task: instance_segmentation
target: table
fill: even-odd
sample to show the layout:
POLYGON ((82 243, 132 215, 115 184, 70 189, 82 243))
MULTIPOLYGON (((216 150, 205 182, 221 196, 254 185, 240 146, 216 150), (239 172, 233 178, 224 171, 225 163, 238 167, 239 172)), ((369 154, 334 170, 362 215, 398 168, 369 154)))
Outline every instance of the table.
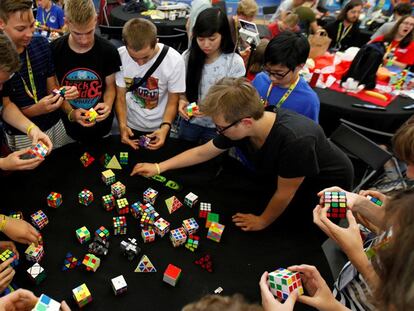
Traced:
MULTIPOLYGON (((140 177, 130 177, 129 173, 137 161, 160 161, 190 147, 172 138, 161 150, 153 152, 146 150, 132 151, 120 143, 118 135, 104 140, 92 146, 75 143, 54 151, 36 170, 27 172, 16 172, 4 178, 0 191, 3 209, 23 210, 26 219, 35 211, 42 209, 49 218, 49 223, 42 231, 45 244, 45 256, 41 262, 48 276, 40 285, 34 286, 26 279, 24 273, 30 264, 23 258, 19 264, 16 283, 32 290, 38 295, 45 293, 56 299, 64 299, 74 308, 71 290, 85 282, 90 290, 94 300, 86 310, 130 310, 132 305, 139 305, 139 310, 179 310, 185 304, 213 291, 220 286, 224 289, 223 294, 242 293, 249 301, 260 301, 258 282, 263 271, 298 263, 315 264, 330 285, 332 280, 328 265, 320 247, 320 241, 312 235, 315 225, 309 223, 309 228, 299 228, 292 223, 276 223, 265 231, 245 233, 231 224, 231 215, 237 211, 258 213, 267 199, 262 190, 265 186, 250 179, 238 170, 227 167, 216 177, 217 165, 215 161, 189 168, 168 172, 162 175, 184 185, 182 192, 176 192, 155 181, 140 177), (161 238, 157 237, 155 243, 143 244, 138 227, 138 221, 127 214, 128 232, 127 236, 112 236, 112 217, 117 215, 115 211, 106 212, 101 205, 101 196, 110 193, 110 187, 103 184, 100 174, 105 169, 97 160, 85 169, 78 158, 86 151, 97 159, 104 153, 119 155, 120 151, 129 151, 129 165, 122 170, 114 170, 117 179, 126 185, 126 197, 130 204, 142 199, 142 192, 150 186, 159 191, 159 196, 154 206, 164 219, 171 223, 171 228, 178 228, 184 219, 195 217, 202 228, 199 233, 201 239, 199 248, 194 254, 184 247, 173 248, 168 237, 161 238), (60 271, 66 254, 69 250, 80 260, 87 252, 87 246, 79 244, 74 231, 85 225, 92 234, 101 224, 111 231, 109 256, 101 258, 101 265, 95 273, 86 271, 81 267, 68 271, 60 271), (184 206, 170 216, 163 200, 175 194, 182 202, 185 195, 191 191, 198 195, 201 202, 211 202, 213 211, 220 213, 220 223, 226 225, 221 242, 217 243, 206 239, 204 224, 197 216, 198 205, 192 209, 184 206), (140 257, 131 262, 121 254, 119 243, 128 236, 137 238, 139 246, 157 268, 157 273, 133 273, 140 257), (175 288, 161 281, 163 273, 169 262, 183 269, 183 274, 175 288), (123 296, 115 297, 110 286, 110 279, 121 274, 125 276, 129 291, 123 296), (215 272, 209 274, 192 262, 207 253, 212 255, 215 272), (46 197, 52 191, 62 193, 63 205, 55 210, 46 205, 46 197), (79 204, 77 195, 84 188, 91 190, 96 198, 88 208, 79 204)), ((311 310, 304 306, 298 306, 297 310, 311 310)), ((19 251, 22 258, 25 247, 19 251)))

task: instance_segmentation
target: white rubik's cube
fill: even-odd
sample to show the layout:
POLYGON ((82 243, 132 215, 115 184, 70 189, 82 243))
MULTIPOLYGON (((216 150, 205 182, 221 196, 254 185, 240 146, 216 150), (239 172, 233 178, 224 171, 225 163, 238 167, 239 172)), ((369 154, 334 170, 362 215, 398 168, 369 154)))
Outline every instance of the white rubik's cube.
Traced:
POLYGON ((87 206, 91 203, 93 202, 94 198, 93 194, 90 190, 86 189, 84 189, 78 194, 79 203, 84 205, 87 206))
POLYGON ((119 181, 111 185, 111 193, 117 198, 121 198, 124 194, 125 196, 126 189, 125 185, 124 185, 119 181))
POLYGON ((44 254, 43 246, 40 244, 39 243, 37 247, 33 243, 29 245, 25 252, 26 259, 29 261, 36 262, 40 262, 44 254))
POLYGON ((115 183, 115 176, 114 172, 110 169, 107 170, 102 172, 102 178, 103 182, 107 185, 111 185, 111 184, 115 183))
POLYGON ((164 219, 163 218, 159 218, 154 224, 156 234, 157 234, 161 237, 162 237, 167 233, 169 232, 170 227, 170 223, 164 219))
POLYGON ((155 190, 151 188, 148 188, 143 194, 143 199, 144 203, 149 203, 154 204, 156 199, 158 195, 158 191, 155 190))
POLYGON ((145 244, 146 243, 153 242, 155 239, 155 231, 152 229, 142 229, 141 234, 142 238, 145 244))
POLYGON ((170 231, 170 239, 174 247, 177 247, 185 243, 187 238, 187 236, 184 229, 181 227, 178 228, 170 231))
POLYGON ((115 295, 118 295, 127 291, 127 284, 123 275, 120 275, 116 277, 111 279, 111 285, 115 295))
POLYGON ((183 221, 182 226, 184 228, 188 235, 193 234, 197 232, 199 228, 199 226, 195 219, 194 218, 190 218, 183 221))
POLYGON ((282 300, 286 300, 290 294, 297 288, 300 296, 304 293, 300 276, 299 272, 293 272, 283 268, 280 268, 270 273, 269 272, 268 284, 273 295, 278 298, 282 300))
POLYGON ((48 223, 48 218, 45 213, 41 210, 39 210, 31 215, 31 220, 33 225, 40 230, 44 228, 48 223))
POLYGON ((122 198, 117 200, 117 210, 118 214, 122 215, 130 213, 129 212, 129 204, 127 199, 126 198, 122 198))
POLYGON ((46 277, 46 273, 44 269, 36 262, 35 264, 28 269, 27 268, 27 272, 30 278, 36 285, 40 284, 46 277))
POLYGON ((60 310, 61 304, 57 301, 51 298, 44 294, 42 294, 36 304, 32 310, 33 311, 58 311, 60 310))
POLYGON ((83 244, 90 240, 91 236, 90 235, 90 231, 86 228, 88 227, 84 226, 76 230, 76 234, 78 241, 82 244, 83 244))
POLYGON ((165 202, 167 206, 168 210, 170 214, 179 209, 183 204, 174 196, 171 197, 165 200, 165 202))
POLYGON ((187 194, 184 199, 184 204, 191 208, 196 204, 198 200, 198 196, 191 192, 187 194))
POLYGON ((207 218, 208 213, 211 212, 211 205, 210 203, 200 202, 199 213, 199 218, 207 218))

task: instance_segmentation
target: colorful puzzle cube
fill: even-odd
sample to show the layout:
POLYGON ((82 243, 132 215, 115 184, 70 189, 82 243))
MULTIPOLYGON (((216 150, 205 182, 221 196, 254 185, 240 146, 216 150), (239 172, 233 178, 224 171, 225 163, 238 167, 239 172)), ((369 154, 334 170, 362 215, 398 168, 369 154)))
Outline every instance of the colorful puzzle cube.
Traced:
POLYGON ((92 164, 93 163, 95 159, 87 152, 85 152, 80 158, 80 160, 82 164, 85 168, 92 164))
POLYGON ((32 310, 33 311, 59 311, 61 306, 61 304, 57 301, 44 294, 42 294, 36 304, 32 310))
POLYGON ((23 220, 24 219, 23 214, 21 211, 12 211, 11 213, 10 211, 9 217, 12 218, 23 220))
POLYGON ((212 222, 214 222, 218 223, 219 221, 219 214, 215 213, 209 212, 207 215, 206 221, 205 228, 209 228, 212 222))
POLYGON ((367 195, 367 199, 368 199, 375 204, 379 206, 382 206, 383 202, 377 198, 373 197, 369 195, 367 195))
POLYGON ((138 201, 134 203, 130 206, 130 211, 133 217, 137 219, 139 219, 141 217, 142 213, 146 207, 145 207, 144 203, 143 205, 140 201, 138 201))
POLYGON ((31 243, 27 249, 26 248, 25 255, 27 260, 33 262, 40 262, 44 254, 43 246, 40 244, 37 245, 39 246, 35 246, 35 244, 31 243))
POLYGON ((38 157, 42 159, 47 155, 48 149, 46 145, 41 142, 39 142, 34 146, 32 146, 28 153, 34 157, 38 157))
POLYGON ((193 234, 197 232, 199 228, 199 226, 195 219, 194 218, 190 218, 183 221, 182 226, 187 233, 189 235, 193 234))
POLYGON ((151 142, 151 138, 145 135, 141 135, 139 138, 138 143, 139 146, 144 148, 148 148, 149 143, 151 142))
POLYGON ((100 241, 105 242, 109 239, 110 235, 109 231, 103 226, 100 226, 95 232, 95 238, 99 240, 100 241))
POLYGON ((170 227, 170 223, 164 219, 163 218, 159 218, 156 222, 155 220, 154 226, 156 234, 157 234, 161 237, 162 237, 167 233, 169 232, 170 227))
POLYGON ((105 256, 108 254, 109 250, 109 242, 106 240, 102 240, 98 238, 95 235, 93 242, 88 245, 88 252, 98 256, 105 256))
POLYGON ((297 288, 300 296, 304 293, 300 276, 299 272, 293 272, 283 268, 280 268, 270 273, 269 274, 268 282, 270 290, 274 296, 282 300, 286 300, 290 294, 297 288))
POLYGON ((84 205, 87 206, 91 204, 93 202, 94 198, 93 194, 90 190, 86 189, 84 189, 78 194, 79 203, 84 205))
POLYGON ((46 277, 46 273, 44 269, 38 264, 40 263, 36 263, 28 269, 27 270, 29 277, 36 285, 40 284, 46 277))
POLYGON ((127 199, 126 198, 122 198, 117 200, 117 210, 118 214, 122 215, 130 213, 129 212, 129 204, 127 199))
POLYGON ((188 104, 186 108, 188 117, 192 117, 194 113, 194 112, 198 112, 199 110, 199 109, 198 105, 194 102, 189 104, 188 104))
POLYGON ((106 211, 111 211, 115 206, 115 197, 111 194, 107 194, 109 195, 102 196, 102 203, 106 211))
POLYGON ((121 198, 124 194, 125 196, 126 189, 125 185, 124 185, 119 181, 111 185, 111 193, 117 198, 121 198))
POLYGON ((181 275, 182 270, 179 268, 171 264, 169 264, 166 269, 163 276, 163 281, 171 285, 171 286, 175 286, 179 279, 181 275))
POLYGON ((141 248, 138 247, 137 242, 135 238, 128 238, 127 241, 123 240, 120 244, 120 248, 124 255, 127 256, 128 260, 132 260, 141 252, 141 248))
POLYGON ((327 212, 327 216, 331 218, 344 218, 346 217, 347 205, 346 193, 344 192, 334 192, 326 191, 323 195, 323 206, 329 208, 327 212))
POLYGON ((222 235, 225 228, 225 226, 221 224, 214 222, 212 222, 209 228, 208 235, 207 233, 207 238, 216 242, 220 242, 221 238, 222 235))
POLYGON ((128 152, 120 152, 120 164, 123 165, 127 165, 128 163, 128 152))
POLYGON ((174 212, 184 205, 174 196, 171 197, 165 200, 165 202, 167 206, 168 210, 170 214, 174 212))
POLYGON ((64 263, 62 267, 62 271, 70 270, 75 268, 81 264, 79 260, 70 252, 68 252, 65 257, 64 263))
POLYGON ((114 235, 122 235, 126 234, 127 230, 127 224, 125 216, 121 216, 117 217, 113 217, 114 235))
POLYGON ((158 195, 158 191, 155 190, 151 188, 148 188, 143 194, 143 199, 144 203, 147 203, 154 204, 156 199, 158 195))
POLYGON ((78 241, 82 244, 83 244, 90 240, 91 236, 90 237, 90 233, 86 226, 84 226, 76 230, 76 234, 78 241))
POLYGON ((108 154, 106 153, 102 155, 100 159, 100 163, 105 167, 107 166, 111 159, 111 156, 108 154))
POLYGON ((155 272, 157 271, 153 264, 152 263, 146 255, 143 255, 136 268, 134 271, 135 272, 141 272, 145 273, 150 272, 155 272))
POLYGON ((62 200, 62 195, 58 193, 54 192, 52 192, 48 195, 47 200, 47 205, 50 207, 56 208, 60 206, 61 205, 63 201, 62 200))
POLYGON ((84 283, 72 290, 73 293, 73 297, 78 306, 81 308, 83 307, 92 301, 92 296, 90 292, 85 283, 84 283))
POLYGON ((199 236, 194 235, 190 234, 185 245, 186 248, 193 252, 198 248, 199 242, 199 236))
POLYGON ((83 265, 85 265, 87 271, 91 271, 96 272, 100 265, 101 259, 93 254, 87 253, 89 254, 86 254, 82 262, 83 265))
POLYGON ((17 259, 17 255, 12 251, 8 249, 5 249, 0 255, 0 259, 1 263, 2 263, 10 259, 10 258, 14 258, 14 259, 10 265, 11 267, 15 267, 19 264, 19 260, 17 259))
POLYGON ((111 279, 111 285, 115 295, 118 295, 123 293, 127 291, 127 284, 123 275, 120 275, 116 277, 111 279))
POLYGON ((155 231, 152 229, 142 229, 141 232, 141 236, 145 244, 146 243, 147 243, 155 241, 155 231))
POLYGON ((198 200, 198 196, 191 192, 187 194, 184 199, 184 204, 189 207, 192 208, 196 204, 198 200))
POLYGON ((199 213, 199 218, 207 218, 208 213, 211 212, 211 205, 210 203, 200 202, 199 213))
POLYGON ((97 118, 98 114, 94 108, 93 107, 91 108, 85 113, 86 121, 90 123, 92 123, 96 121, 96 116, 97 118))
POLYGON ((202 269, 206 270, 211 273, 212 271, 213 273, 213 264, 211 256, 208 254, 205 255, 198 259, 194 262, 195 264, 200 266, 202 269))
POLYGON ((102 178, 103 182, 107 185, 111 185, 111 184, 115 183, 116 179, 114 172, 110 169, 109 169, 102 172, 102 178))
POLYGON ((142 229, 146 229, 151 228, 154 223, 154 219, 153 219, 152 215, 145 212, 143 212, 141 216, 140 222, 140 226, 142 229))
POLYGON ((39 210, 31 215, 31 221, 34 226, 40 230, 44 228, 48 223, 48 218, 45 213, 41 210, 39 210))
POLYGON ((62 96, 60 97, 65 98, 66 91, 67 91, 65 87, 59 87, 61 88, 57 89, 56 88, 52 90, 52 94, 62 96))
POLYGON ((174 247, 177 247, 185 243, 187 238, 187 236, 184 229, 181 227, 178 228, 170 231, 170 239, 174 247))

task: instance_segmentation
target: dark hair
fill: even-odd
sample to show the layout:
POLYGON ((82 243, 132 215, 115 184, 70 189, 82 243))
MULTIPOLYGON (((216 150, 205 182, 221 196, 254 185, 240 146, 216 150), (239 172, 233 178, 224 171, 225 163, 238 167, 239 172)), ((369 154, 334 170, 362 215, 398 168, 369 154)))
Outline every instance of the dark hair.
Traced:
POLYGON ((344 21, 346 18, 348 11, 349 11, 358 6, 363 6, 363 3, 360 1, 362 0, 352 0, 346 4, 342 9, 338 15, 337 18, 338 21, 344 21))
MULTIPOLYGON (((398 31, 399 27, 407 18, 412 17, 411 15, 405 15, 399 19, 390 31, 384 35, 384 42, 386 42, 391 43, 394 39, 398 31)), ((414 31, 414 27, 399 43, 398 47, 404 48, 408 46, 413 40, 414 31)))
POLYGON ((204 66, 206 57, 205 53, 200 48, 197 42, 197 37, 208 37, 217 32, 217 33, 221 34, 221 42, 220 49, 222 53, 232 53, 236 49, 232 39, 228 20, 226 14, 218 8, 207 8, 200 13, 197 18, 192 33, 192 40, 189 52, 186 80, 186 93, 187 99, 191 102, 198 101, 199 85, 201 80, 202 70, 204 66))
POLYGON ((305 63, 309 55, 310 47, 308 41, 302 34, 294 33, 289 31, 285 31, 280 34, 272 39, 267 46, 265 51, 264 58, 264 64, 283 65, 287 67, 291 70, 293 70, 299 65, 305 63))
POLYGON ((412 8, 410 4, 408 3, 399 3, 394 7, 393 12, 396 13, 401 16, 407 15, 411 15, 412 11, 412 8))

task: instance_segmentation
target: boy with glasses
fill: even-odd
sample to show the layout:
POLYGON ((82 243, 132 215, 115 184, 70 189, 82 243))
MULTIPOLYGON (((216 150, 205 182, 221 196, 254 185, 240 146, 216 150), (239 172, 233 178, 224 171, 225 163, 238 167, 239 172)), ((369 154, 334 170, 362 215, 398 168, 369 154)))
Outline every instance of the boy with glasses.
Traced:
POLYGON ((310 47, 308 41, 303 35, 290 32, 283 32, 271 40, 267 46, 265 51, 264 58, 265 71, 258 74, 252 83, 259 93, 265 106, 273 106, 277 108, 281 107, 292 110, 309 118, 317 122, 320 108, 320 103, 317 95, 303 78, 298 75, 306 61, 309 54, 310 47))

